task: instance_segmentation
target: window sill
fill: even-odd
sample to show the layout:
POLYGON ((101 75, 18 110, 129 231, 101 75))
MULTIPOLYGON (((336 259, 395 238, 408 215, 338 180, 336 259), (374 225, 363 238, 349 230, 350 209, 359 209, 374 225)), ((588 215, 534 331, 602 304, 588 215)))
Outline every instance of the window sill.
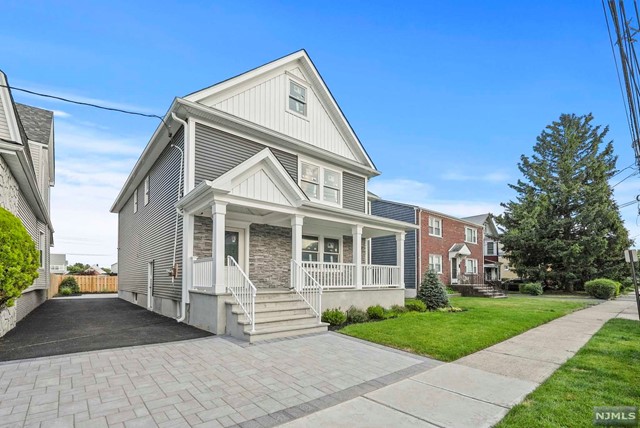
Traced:
POLYGON ((287 108, 285 111, 290 114, 294 116, 307 122, 311 122, 310 121, 307 116, 305 116, 299 113, 293 111, 287 108))

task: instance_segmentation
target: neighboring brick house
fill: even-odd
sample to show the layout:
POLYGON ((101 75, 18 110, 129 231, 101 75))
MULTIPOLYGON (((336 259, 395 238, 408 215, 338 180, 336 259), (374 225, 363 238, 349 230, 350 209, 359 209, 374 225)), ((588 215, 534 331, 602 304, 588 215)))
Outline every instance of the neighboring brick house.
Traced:
POLYGON ((30 312, 46 300, 49 281, 50 248, 53 244, 53 230, 50 218, 50 188, 55 184, 53 112, 14 102, 6 76, 0 71, 0 205, 18 217, 24 225, 40 253, 40 261, 39 276, 30 287, 25 289, 13 308, 0 310, 0 337, 30 312))
POLYGON ((119 297, 217 334, 226 333, 252 340, 318 331, 327 328, 319 322, 322 308, 403 304, 404 293, 402 245, 391 265, 374 266, 367 263, 366 239, 389 235, 394 242, 404 242, 406 232, 417 229, 414 224, 367 214, 367 188, 369 178, 380 174, 305 51, 299 51, 207 88, 175 99, 129 176, 111 210, 119 216, 119 297), (253 305, 267 298, 275 300, 256 309, 253 305))
MULTIPOLYGON (((420 228, 416 231, 407 233, 404 250, 406 295, 410 297, 415 295, 423 275, 430 269, 435 270, 444 284, 473 283, 483 283, 484 259, 483 255, 484 237, 483 228, 475 223, 413 205, 383 200, 369 193, 370 209, 372 214, 405 221, 414 221, 420 228), (408 266, 416 266, 412 271, 408 266)), ((394 243, 385 238, 373 238, 371 242, 371 259, 373 264, 386 264, 393 261, 392 255, 396 249, 394 243)))

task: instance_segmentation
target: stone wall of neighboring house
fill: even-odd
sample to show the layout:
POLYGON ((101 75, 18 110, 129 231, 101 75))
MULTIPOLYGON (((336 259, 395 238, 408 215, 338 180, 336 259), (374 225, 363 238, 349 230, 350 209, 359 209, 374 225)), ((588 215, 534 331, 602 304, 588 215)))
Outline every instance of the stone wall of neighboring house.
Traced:
MULTIPOLYGON (((451 284, 451 260, 449 257, 449 250, 455 243, 463 243, 467 245, 472 254, 467 257, 478 260, 478 274, 482 276, 484 269, 484 251, 483 230, 482 226, 475 225, 443 216, 437 213, 431 213, 425 210, 420 211, 422 228, 421 233, 421 270, 422 274, 428 272, 429 268, 429 254, 442 255, 442 272, 439 276, 441 280, 444 284, 451 284), (429 216, 433 216, 442 220, 442 237, 438 237, 429 235, 429 216), (465 227, 474 227, 477 231, 477 244, 465 242, 465 227)), ((459 270, 460 274, 465 273, 465 262, 461 261, 459 270)))
POLYGON ((290 266, 292 255, 292 247, 291 243, 292 235, 292 229, 284 227, 256 224, 250 225, 249 268, 249 277, 256 287, 288 287, 290 282, 290 266))
POLYGON ((15 306, 11 307, 7 307, 0 309, 0 337, 4 336, 8 332, 15 327, 17 322, 16 313, 16 307, 15 306))

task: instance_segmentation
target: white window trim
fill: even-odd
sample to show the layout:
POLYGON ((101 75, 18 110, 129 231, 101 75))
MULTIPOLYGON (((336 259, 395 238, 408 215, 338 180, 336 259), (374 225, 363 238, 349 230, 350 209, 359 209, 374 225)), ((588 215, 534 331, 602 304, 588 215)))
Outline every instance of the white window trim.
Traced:
POLYGON ((39 240, 38 244, 40 255, 40 264, 39 268, 44 269, 46 264, 46 260, 45 250, 46 244, 45 233, 43 232, 39 232, 39 240))
POLYGON ((286 112, 306 121, 309 121, 309 110, 310 112, 309 99, 310 89, 309 84, 305 82, 303 83, 300 79, 294 78, 293 79, 291 75, 287 75, 286 88, 286 93, 285 104, 286 112), (289 103, 291 82, 295 83, 295 84, 305 88, 306 92, 307 99, 306 104, 306 115, 301 114, 289 108, 289 103))
POLYGON ((150 177, 148 174, 145 178, 144 183, 144 206, 148 205, 150 197, 150 177))
MULTIPOLYGON (((303 236, 307 236, 311 237, 318 238, 318 259, 317 263, 331 263, 329 262, 324 262, 324 254, 325 256, 324 247, 324 240, 328 238, 329 239, 339 240, 339 261, 335 263, 343 263, 344 249, 343 242, 343 238, 339 236, 324 235, 320 235, 315 233, 303 233, 303 236)), ((317 262, 303 261, 303 263, 315 263, 317 262)), ((302 252, 306 252, 303 249, 302 252)))
POLYGON ((465 226, 465 234, 464 239, 466 243, 478 244, 478 232, 476 228, 465 226), (467 240, 467 231, 470 231, 468 230, 474 231, 474 233, 473 235, 475 239, 476 240, 472 241, 467 240))
POLYGON ((134 198, 133 203, 133 212, 136 213, 137 213, 138 209, 138 191, 137 187, 134 191, 133 198, 134 198))
POLYGON ((443 235, 443 229, 442 224, 443 226, 443 221, 441 218, 433 216, 429 216, 428 225, 428 232, 429 236, 440 237, 444 236, 443 235), (439 221, 439 226, 440 234, 432 234, 430 230, 432 228, 431 221, 435 220, 439 221))
POLYGON ((327 205, 341 208, 343 205, 343 197, 344 193, 343 182, 343 174, 344 170, 328 164, 314 160, 310 160, 306 158, 301 158, 299 155, 298 160, 298 185, 302 188, 302 164, 304 163, 319 167, 319 175, 318 179, 319 191, 318 198, 313 198, 307 195, 311 201, 312 201, 327 205), (339 202, 337 203, 329 202, 324 200, 324 172, 326 168, 339 174, 339 181, 340 185, 339 194, 339 202))
POLYGON ((485 241, 485 254, 489 256, 493 256, 497 255, 496 248, 497 248, 496 245, 495 241, 487 240, 489 241, 485 241), (493 244, 493 251, 491 252, 488 251, 488 248, 487 248, 490 243, 493 244))
POLYGON ((439 270, 435 271, 438 275, 443 273, 443 259, 442 255, 436 254, 429 254, 428 259, 429 270, 431 270, 431 265, 437 263, 431 263, 431 259, 434 258, 439 258, 439 270))
POLYGON ((465 258, 465 274, 477 274, 478 272, 478 260, 476 259, 467 258, 466 260, 465 258), (469 263, 470 262, 474 262, 473 264, 473 268, 471 272, 468 271, 469 263))

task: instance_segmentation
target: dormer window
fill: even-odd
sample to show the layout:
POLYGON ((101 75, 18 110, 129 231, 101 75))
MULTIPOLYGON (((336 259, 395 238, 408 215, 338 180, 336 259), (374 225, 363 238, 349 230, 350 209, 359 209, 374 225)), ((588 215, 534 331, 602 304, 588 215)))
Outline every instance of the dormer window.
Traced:
POLYGON ((307 114, 307 89, 301 85, 298 84, 290 80, 289 95, 289 109, 294 112, 301 115, 306 116, 307 114))

